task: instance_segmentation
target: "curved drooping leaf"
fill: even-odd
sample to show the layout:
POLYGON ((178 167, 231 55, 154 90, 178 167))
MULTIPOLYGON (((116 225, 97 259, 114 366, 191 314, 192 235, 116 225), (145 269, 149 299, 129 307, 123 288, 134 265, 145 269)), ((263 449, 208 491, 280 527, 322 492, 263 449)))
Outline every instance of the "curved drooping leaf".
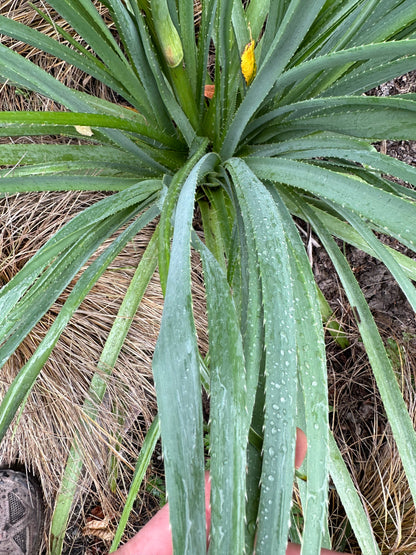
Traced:
POLYGON ((310 192, 316 195, 350 209, 361 217, 365 218, 380 229, 396 237, 410 248, 415 250, 416 224, 416 203, 375 187, 353 176, 348 176, 313 165, 293 160, 265 158, 249 158, 247 163, 254 172, 261 178, 277 182, 281 182, 310 192))
MULTIPOLYGON (((414 54, 415 39, 407 39, 409 40, 384 42, 373 44, 368 43, 337 51, 330 51, 324 55, 315 57, 293 66, 281 75, 272 92, 277 94, 287 87, 292 86, 297 82, 301 83, 307 78, 312 76, 314 81, 321 72, 333 69, 339 71, 339 75, 324 85, 317 91, 317 95, 325 95, 327 90, 330 91, 340 81, 347 80, 349 75, 353 75, 355 70, 350 70, 352 64, 371 60, 370 76, 368 82, 369 86, 365 88, 364 92, 369 90, 374 80, 371 76, 371 71, 376 67, 383 68, 387 62, 393 62, 393 60, 414 54)), ((308 90, 300 85, 299 93, 308 96, 308 90)), ((342 95, 353 94, 349 89, 342 90, 342 95)), ((361 79, 365 79, 365 75, 361 75, 361 79)), ((360 65, 356 71, 359 73, 360 65)), ((384 79, 383 72, 381 75, 384 79)))
MULTIPOLYGON (((86 102, 85 97, 79 94, 67 87, 36 65, 18 54, 14 51, 0 44, 0 77, 5 80, 9 80, 13 83, 46 96, 52 99, 73 111, 78 112, 97 112, 90 103, 86 102)), ((149 166, 153 165, 152 159, 144 154, 138 146, 119 131, 117 130, 111 130, 106 132, 107 137, 126 150, 135 154, 140 157, 144 156, 149 166)))
POLYGON ((160 227, 158 256, 159 260, 158 265, 161 284, 163 292, 165 295, 170 256, 170 244, 172 233, 172 221, 179 194, 184 182, 189 175, 195 164, 203 154, 207 145, 206 139, 199 146, 194 154, 172 178, 169 182, 169 186, 165 197, 161 216, 160 227))
POLYGON ((143 481, 157 443, 160 437, 160 422, 157 415, 149 429, 144 440, 139 454, 137 460, 134 474, 127 499, 111 546, 109 553, 115 552, 118 547, 132 509, 137 497, 141 485, 143 481))
POLYGON ((352 525, 359 544, 363 552, 369 555, 380 555, 380 550, 375 540, 373 532, 369 524, 368 516, 364 510, 354 486, 353 482, 341 454, 331 433, 329 435, 329 454, 328 461, 331 477, 336 487, 351 524, 352 525))
POLYGON ((262 481, 259 509, 260 516, 256 546, 256 553, 285 553, 288 529, 288 516, 290 507, 294 467, 296 392, 296 336, 293 303, 293 285, 286 243, 286 238, 280 218, 270 194, 265 187, 242 160, 230 159, 227 164, 231 173, 243 220, 248 219, 253 229, 261 282, 264 326, 265 366, 265 394, 262 481), (276 289, 276 280, 280 285, 276 289))
POLYGON ((411 99, 397 98, 393 97, 354 96, 350 97, 322 98, 306 100, 283 106, 267 113, 252 122, 246 129, 252 136, 256 130, 260 130, 253 140, 258 143, 272 141, 290 130, 291 134, 317 131, 327 131, 369 139, 375 141, 385 137, 393 140, 399 137, 413 140, 416 136, 414 123, 416 118, 416 102, 411 99), (381 110, 383 114, 383 119, 379 115, 381 110))
MULTIPOLYGON (((157 231, 149 243, 131 281, 98 362, 98 370, 91 380, 89 391, 82 408, 90 422, 97 419, 99 405, 103 400, 107 387, 107 383, 102 375, 108 375, 112 372, 147 286, 156 268, 157 260, 157 231)), ((75 493, 84 462, 84 455, 78 445, 78 438, 74 437, 56 500, 50 528, 50 550, 54 553, 61 553, 75 493)), ((143 478, 144 471, 147 467, 156 442, 160 434, 157 416, 145 439, 137 462, 135 475, 132 482, 131 489, 136 492, 143 478)), ((125 512, 128 516, 134 501, 131 495, 123 511, 118 530, 118 542, 125 525, 125 512)))
POLYGON ((202 553, 205 549, 204 458, 202 436, 202 412, 198 350, 192 309, 190 273, 190 242, 195 190, 198 183, 206 173, 213 170, 219 158, 211 152, 202 157, 196 164, 184 182, 176 209, 172 247, 161 328, 153 359, 153 369, 158 400, 164 456, 166 467, 166 481, 169 498, 174 550, 184 554, 202 553))
POLYGON ((401 288, 414 312, 416 312, 416 289, 411 280, 406 275, 404 271, 394 257, 380 241, 375 236, 371 230, 354 214, 347 210, 340 208, 339 211, 351 225, 361 236, 365 240, 376 255, 387 267, 401 288))
POLYGON ((307 418, 305 424, 308 446, 306 469, 307 476, 305 505, 303 506, 304 524, 303 537, 308 540, 302 544, 302 555, 314 555, 321 548, 321 540, 327 515, 328 476, 326 456, 328 449, 328 414, 327 375, 324 333, 319 306, 317 288, 306 251, 292 219, 276 190, 271 188, 271 193, 279 210, 287 237, 292 276, 294 283, 293 287, 296 327, 297 371, 307 418))
POLYGON ((202 259, 207 299, 208 327, 211 348, 210 361, 210 399, 213 407, 210 413, 210 471, 212 484, 211 491, 211 532, 210 553, 217 554, 234 552, 244 552, 245 540, 245 501, 246 449, 250 424, 250 415, 247 409, 246 396, 247 392, 243 346, 238 317, 225 274, 212 254, 200 240, 194 245, 198 248, 202 259), (228 425, 233 421, 233 426, 228 425))
POLYGON ((38 375, 68 322, 89 291, 106 269, 108 265, 135 235, 159 213, 157 207, 152 207, 138 218, 120 235, 113 242, 83 273, 74 286, 65 303, 48 332, 33 355, 20 371, 9 388, 0 406, 0 438, 3 438, 21 403, 32 387, 38 375))
MULTIPOLYGON (((257 156, 272 157, 276 156, 298 160, 313 160, 323 158, 334 158, 339 162, 344 160, 363 165, 366 171, 377 175, 384 174, 393 175, 410 184, 416 185, 416 172, 412 166, 400 160, 379 152, 365 140, 359 138, 328 132, 316 132, 306 136, 288 139, 277 142, 247 146, 242 149, 243 156, 257 156)), ((416 199, 416 194, 414 189, 390 182, 389 188, 398 192, 403 196, 416 199)), ((344 173, 351 173, 352 167, 351 164, 344 173)))
POLYGON ((352 307, 357 311, 357 324, 368 355, 373 372, 406 473, 413 499, 416 499, 416 480, 412 471, 416 454, 416 441, 413 424, 404 401, 394 372, 372 315, 361 290, 347 262, 333 239, 323 226, 314 212, 304 207, 305 213, 325 247, 336 269, 352 307))
POLYGON ((4 16, 0 16, 0 32, 26 44, 34 46, 50 54, 71 64, 94 77, 122 95, 128 95, 123 83, 116 79, 108 69, 96 58, 88 57, 67 46, 60 43, 56 40, 32 28, 4 16))
MULTIPOLYGON (((362 238, 358 232, 344 221, 325 211, 314 205, 314 209, 325 226, 333 235, 344 241, 369 254, 369 255, 377 258, 377 254, 362 238)), ((390 254, 399 264, 406 276, 416 282, 416 261, 413 259, 386 245, 385 248, 390 254)), ((295 214, 301 217, 301 211, 296 208, 285 195, 285 199, 288 203, 295 214)))
POLYGON ((142 209, 149 205, 160 188, 160 181, 151 181, 133 188, 122 195, 115 195, 102 200, 72 219, 59 231, 31 258, 20 272, 2 288, 0 298, 0 335, 1 339, 0 354, 0 366, 2 366, 27 334, 45 313, 86 262, 99 245, 117 229, 121 222, 126 223, 142 209))

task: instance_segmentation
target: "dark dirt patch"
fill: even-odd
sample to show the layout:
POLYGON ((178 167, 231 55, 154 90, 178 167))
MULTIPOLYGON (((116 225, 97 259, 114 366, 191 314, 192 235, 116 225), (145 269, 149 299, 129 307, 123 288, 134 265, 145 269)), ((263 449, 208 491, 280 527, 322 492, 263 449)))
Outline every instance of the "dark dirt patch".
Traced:
MULTIPOLYGON (((349 339, 350 346, 342 350, 328 334, 327 345, 329 402, 334 409, 330 416, 331 426, 341 452, 372 521, 373 528, 383 554, 416 554, 416 516, 409 490, 370 364, 362 343, 355 317, 331 261, 325 250, 316 246, 313 250, 313 268, 317 282, 349 339)), ((415 400, 416 396, 416 322, 414 313, 403 293, 383 263, 360 250, 338 241, 338 245, 346 257, 363 292, 378 327, 411 415, 416 422, 415 400)), ((331 533, 335 549, 361 554, 358 544, 348 527, 342 505, 335 491, 330 491, 331 533)), ((411 165, 416 166, 416 141, 382 141, 374 146, 380 151, 411 165)), ((368 94, 382 96, 416 92, 416 70, 375 89, 368 94)), ((379 235, 383 243, 414 259, 416 255, 393 238, 379 235)))

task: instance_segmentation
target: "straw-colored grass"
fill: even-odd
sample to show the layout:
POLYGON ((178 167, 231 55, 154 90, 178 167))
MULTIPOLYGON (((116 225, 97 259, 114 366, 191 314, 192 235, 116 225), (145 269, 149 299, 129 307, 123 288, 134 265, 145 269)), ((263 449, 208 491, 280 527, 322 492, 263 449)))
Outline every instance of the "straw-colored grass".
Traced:
MULTIPOLYGON (((351 346, 343 352, 332 342, 328 347, 328 368, 330 403, 333 407, 331 422, 334 435, 372 524, 376 539, 383 555, 414 555, 416 551, 416 512, 400 459, 372 372, 365 353, 358 330, 350 315, 345 310, 342 318, 351 346)), ((416 427, 416 335, 404 331, 398 322, 378 320, 379 329, 386 345, 412 419, 416 427)), ((332 533, 336 542, 345 535, 345 514, 337 496, 331 491, 332 533)), ((362 554, 354 538, 350 538, 344 550, 362 554)))
MULTIPOLYGON (((416 555, 416 512, 397 449, 384 411, 379 393, 353 316, 342 302, 337 312, 337 316, 350 343, 348 349, 342 350, 328 334, 328 370, 329 402, 333 409, 330 416, 331 428, 372 525, 377 542, 383 555, 416 555)), ((392 362, 411 416, 416 426, 416 334, 399 331, 400 325, 378 321, 382 337, 389 349, 392 362)), ((364 555, 349 527, 343 506, 330 481, 329 510, 329 530, 334 549, 356 555, 364 555)), ((295 487, 294 500, 296 506, 300 504, 299 492, 295 487)), ((339 290, 339 298, 334 300, 336 305, 343 300, 343 293, 339 290)))
MULTIPOLYGON (((163 304, 162 295, 157 275, 151 280, 142 303, 133 321, 132 326, 111 377, 107 378, 108 390, 97 424, 91 423, 82 410, 82 404, 87 395, 91 377, 97 369, 97 362, 124 295, 153 229, 149 227, 124 249, 100 279, 77 311, 52 353, 29 397, 24 410, 0 445, 0 465, 23 464, 40 478, 47 506, 52 506, 59 484, 72 438, 77 437, 86 461, 85 479, 79 490, 75 507, 78 512, 87 491, 94 490, 105 515, 117 515, 123 504, 124 488, 112 493, 109 488, 109 479, 114 471, 111 467, 109 453, 117 453, 119 484, 128 483, 131 472, 131 463, 137 456, 141 440, 156 411, 156 404, 151 371, 151 358, 158 333, 163 304), (120 448, 116 438, 122 438, 120 448)), ((0 285, 9 281, 42 244, 67 221, 82 209, 98 200, 102 194, 78 193, 49 193, 18 195, 0 200, 0 285)), ((66 290, 2 369, 0 381, 0 398, 3 394, 18 371, 33 353, 59 311, 71 287, 66 290)), ((199 321, 201 350, 206 351, 207 339, 204 330, 204 295, 199 275, 194 278, 197 317, 199 321)))

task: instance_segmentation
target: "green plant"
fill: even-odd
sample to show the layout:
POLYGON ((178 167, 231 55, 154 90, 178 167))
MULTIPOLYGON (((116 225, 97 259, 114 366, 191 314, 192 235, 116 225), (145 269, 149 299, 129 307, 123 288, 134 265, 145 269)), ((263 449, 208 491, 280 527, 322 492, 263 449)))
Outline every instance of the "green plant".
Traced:
MULTIPOLYGON (((382 139, 416 139, 416 102, 413 94, 388 98, 364 96, 364 91, 416 67, 416 6, 413 0, 255 0, 202 0, 200 24, 195 28, 193 3, 188 0, 101 0, 112 16, 120 41, 119 45, 90 0, 49 0, 49 4, 83 37, 88 49, 61 30, 68 46, 1 16, 0 31, 73 64, 111 88, 137 111, 130 110, 68 88, 27 60, 0 44, 0 77, 53 99, 68 110, 61 112, 0 112, 0 133, 4 136, 59 134, 84 140, 81 145, 2 144, 0 194, 47 190, 97 190, 114 192, 66 224, 0 292, 0 360, 1 366, 107 237, 122 228, 121 234, 83 271, 37 352, 21 370, 0 407, 0 436, 4 435, 69 319, 100 275, 131 238, 157 216, 161 219, 133 280, 98 367, 108 372, 114 363, 150 276, 158 265, 165 301, 161 331, 153 358, 175 553, 205 553, 204 485, 204 441, 200 382, 210 391, 212 504, 211 553, 251 553, 256 533, 256 553, 284 553, 288 536, 296 424, 308 434, 307 482, 300 484, 303 509, 303 554, 315 554, 327 539, 325 531, 328 470, 338 490, 363 553, 379 553, 362 507, 329 429, 324 339, 318 293, 302 241, 293 222, 293 214, 309 223, 332 259, 354 312, 403 462, 412 495, 416 501, 416 436, 388 357, 365 299, 332 234, 378 257, 387 265, 415 309, 415 262, 382 244, 373 232, 391 235, 415 251, 416 225, 416 192, 385 177, 388 173, 416 186, 416 170, 375 150, 370 142, 382 139), (208 373, 198 350, 193 319, 190 274, 190 245, 201 253, 206 291, 210 342, 208 373), (257 73, 246 81, 241 74, 240 57, 253 36, 257 73), (196 204, 200 208, 205 242, 192 230, 196 204), (213 98, 205 98, 206 84, 215 86, 213 98), (215 66, 207 63, 215 49, 215 66)), ((83 463, 75 438, 52 523, 51 550, 60 553, 76 478, 83 463)), ((140 456, 137 476, 142 476, 159 433, 156 425, 140 456)), ((98 403, 106 391, 101 372, 90 385, 98 403)), ((98 409, 86 402, 85 411, 94 420, 98 409)))
POLYGON ((164 506, 167 501, 166 497, 165 484, 163 480, 158 476, 156 476, 149 479, 146 486, 146 491, 152 494, 156 498, 158 499, 160 507, 164 506))

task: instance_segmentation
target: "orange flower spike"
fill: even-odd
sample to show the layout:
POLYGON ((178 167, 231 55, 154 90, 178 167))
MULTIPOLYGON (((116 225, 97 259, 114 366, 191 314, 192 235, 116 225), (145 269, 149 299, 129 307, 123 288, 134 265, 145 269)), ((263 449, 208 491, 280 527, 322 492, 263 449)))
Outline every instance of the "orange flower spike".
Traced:
POLYGON ((250 41, 245 47, 241 57, 241 70, 247 85, 251 84, 256 74, 257 68, 254 50, 255 48, 255 42, 252 38, 250 28, 250 41))

